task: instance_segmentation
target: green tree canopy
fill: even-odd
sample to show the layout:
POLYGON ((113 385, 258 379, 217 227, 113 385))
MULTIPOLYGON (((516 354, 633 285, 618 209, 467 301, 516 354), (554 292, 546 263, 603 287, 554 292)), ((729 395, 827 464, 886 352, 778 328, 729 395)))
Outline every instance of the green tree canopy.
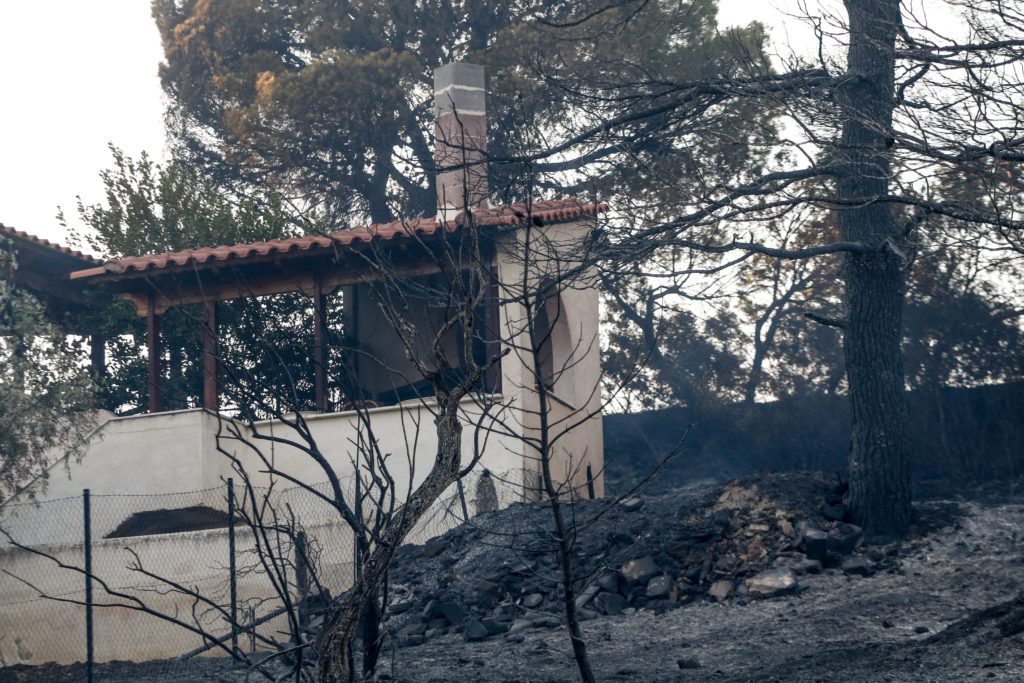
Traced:
MULTIPOLYGON (((189 159, 217 179, 239 187, 271 187, 294 199, 295 206, 327 217, 332 225, 367 217, 374 221, 429 214, 434 211, 431 69, 457 59, 486 65, 489 76, 490 153, 496 161, 544 144, 550 134, 576 124, 594 107, 589 92, 597 82, 634 83, 636 95, 686 79, 731 72, 738 60, 763 62, 763 32, 758 25, 719 34, 714 0, 627 2, 615 7, 598 0, 559 2, 485 0, 463 3, 402 0, 395 2, 312 0, 154 0, 153 11, 162 36, 166 61, 160 72, 170 103, 171 131, 182 159, 189 159)), ((532 188, 572 195, 587 193, 626 194, 649 209, 665 211, 686 198, 676 188, 671 195, 652 196, 653 176, 688 177, 696 157, 715 161, 718 174, 734 176, 757 159, 757 139, 774 134, 770 126, 740 128, 739 122, 770 119, 765 109, 740 107, 693 128, 686 141, 659 135, 671 121, 650 119, 618 140, 616 145, 579 158, 561 159, 531 166, 532 188), (589 168, 585 182, 569 172, 585 164, 589 168)), ((502 192, 502 177, 522 174, 520 165, 492 164, 492 190, 502 192)), ((619 88, 619 96, 628 108, 629 91, 619 88)))
POLYGON ((42 305, 30 293, 14 287, 14 272, 17 267, 17 257, 13 244, 0 237, 0 502, 31 482, 46 483, 53 465, 66 456, 69 460, 79 456, 88 432, 93 425, 90 412, 95 405, 92 381, 87 364, 88 357, 79 344, 48 320, 42 305))

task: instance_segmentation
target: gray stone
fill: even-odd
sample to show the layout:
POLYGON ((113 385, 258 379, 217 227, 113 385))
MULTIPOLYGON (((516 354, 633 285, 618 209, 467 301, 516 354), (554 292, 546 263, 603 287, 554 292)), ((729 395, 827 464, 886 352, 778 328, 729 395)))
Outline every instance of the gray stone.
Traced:
POLYGON ((561 626, 561 621, 558 616, 538 614, 540 615, 534 615, 530 620, 533 625, 537 627, 548 628, 555 628, 561 626))
POLYGON ((427 640, 438 636, 444 635, 448 632, 448 628, 437 628, 433 629, 429 629, 425 632, 424 636, 427 640))
POLYGON ((619 590, 619 574, 611 571, 606 571, 599 576, 596 583, 601 590, 611 593, 617 593, 619 590))
POLYGON ((576 609, 579 610, 586 606, 598 593, 600 590, 599 586, 593 584, 586 587, 576 599, 575 604, 576 609))
POLYGON ((827 552, 834 555, 844 556, 850 554, 859 547, 863 539, 863 532, 861 528, 855 525, 849 524, 840 524, 828 533, 827 542, 827 552))
POLYGON ((426 625, 422 623, 414 623, 406 626, 399 630, 397 635, 401 638, 407 638, 414 635, 423 635, 427 629, 426 625))
POLYGON ((678 668, 683 670, 690 669, 694 669, 701 668, 701 664, 697 660, 690 658, 682 658, 677 660, 677 664, 678 668))
POLYGON ((522 605, 526 608, 533 609, 539 606, 544 601, 544 596, 539 593, 533 593, 523 597, 522 605))
POLYGON ((607 615, 616 615, 621 614, 627 603, 625 598, 617 593, 611 592, 601 592, 594 598, 593 605, 603 613, 607 615))
POLYGON ((403 646, 417 646, 422 644, 425 640, 424 635, 411 635, 402 639, 403 646))
POLYGON ((515 634, 524 631, 533 627, 533 623, 531 621, 524 619, 517 619, 512 623, 510 628, 508 632, 511 634, 515 634))
POLYGON ((641 499, 636 497, 627 497, 622 500, 619 505, 624 511, 629 512, 637 511, 643 508, 645 502, 641 499))
POLYGON ((632 584, 645 583, 652 578, 662 573, 661 569, 650 556, 646 556, 632 560, 623 565, 620 570, 621 574, 626 580, 632 584))
POLYGON ((433 558, 439 555, 446 550, 448 546, 446 542, 442 541, 439 537, 428 541, 423 546, 423 556, 427 558, 433 558))
POLYGON ((821 530, 813 528, 808 528, 803 532, 802 545, 807 557, 813 560, 824 560, 828 552, 828 534, 821 530))
POLYGON ((469 617, 464 624, 463 632, 464 640, 471 642, 481 641, 490 635, 486 627, 482 624, 480 620, 474 617, 469 617))
POLYGON ((773 568, 764 571, 749 579, 745 583, 749 598, 768 598, 790 593, 799 588, 795 572, 789 568, 773 568))
POLYGON ((674 600, 676 596, 674 582, 671 578, 665 575, 660 575, 651 579, 647 585, 646 596, 651 599, 663 599, 674 600))
POLYGON ((842 563, 841 568, 844 574, 849 575, 866 576, 871 576, 874 572, 869 562, 865 558, 859 557, 849 557, 842 563))
POLYGON ((505 637, 505 641, 513 643, 521 643, 525 641, 525 634, 520 632, 514 633, 509 632, 505 637))
POLYGON ((496 635, 504 633, 510 630, 511 623, 505 621, 496 619, 491 617, 488 617, 481 620, 482 625, 485 627, 490 635, 496 635))
POLYGON ((595 611, 591 609, 584 608, 577 611, 577 617, 579 621, 588 621, 596 618, 600 615, 595 611))
POLYGON ((468 615, 468 613, 462 605, 452 601, 444 601, 437 604, 436 609, 438 614, 446 619, 449 624, 456 625, 463 623, 468 615))
POLYGON ((826 503, 821 504, 820 512, 824 518, 834 521, 841 522, 844 520, 846 513, 846 506, 841 503, 832 504, 826 503))
POLYGON ((717 601, 721 602, 729 598, 732 594, 734 587, 733 582, 728 580, 720 580, 713 582, 708 591, 708 594, 717 601))

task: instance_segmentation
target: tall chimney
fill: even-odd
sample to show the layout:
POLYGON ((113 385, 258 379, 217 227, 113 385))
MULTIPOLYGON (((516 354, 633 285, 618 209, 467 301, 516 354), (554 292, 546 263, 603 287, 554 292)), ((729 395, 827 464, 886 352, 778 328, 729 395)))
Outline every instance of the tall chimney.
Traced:
POLYGON ((457 62, 453 62, 434 70, 434 103, 436 112, 435 135, 435 161, 437 170, 436 183, 438 220, 451 220, 467 209, 487 208, 488 193, 486 156, 487 136, 485 93, 485 71, 483 66, 457 62))

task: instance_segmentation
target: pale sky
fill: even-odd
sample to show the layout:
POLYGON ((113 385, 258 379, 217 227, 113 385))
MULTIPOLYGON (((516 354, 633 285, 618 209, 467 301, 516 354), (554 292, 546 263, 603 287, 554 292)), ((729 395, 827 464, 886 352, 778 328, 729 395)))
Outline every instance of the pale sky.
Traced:
MULTIPOLYGON (((67 239, 55 216, 60 205, 69 220, 76 221, 75 198, 80 194, 88 204, 102 201, 102 187, 97 173, 111 164, 107 144, 112 142, 134 156, 145 150, 158 160, 164 157, 163 100, 157 72, 163 53, 147 0, 0 0, 0 222, 63 243, 67 239)), ((797 6, 796 0, 720 0, 721 24, 744 24, 757 18, 769 25, 779 41, 806 41, 807 29, 787 20, 777 7, 797 6)))

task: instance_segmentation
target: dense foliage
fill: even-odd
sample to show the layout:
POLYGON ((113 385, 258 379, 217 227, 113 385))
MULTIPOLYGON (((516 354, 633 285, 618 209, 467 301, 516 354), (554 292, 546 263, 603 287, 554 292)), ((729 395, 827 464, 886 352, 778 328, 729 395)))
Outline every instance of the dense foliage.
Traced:
POLYGON ((79 456, 86 436, 93 424, 91 410, 94 406, 93 385, 86 362, 87 356, 78 342, 70 338, 49 320, 43 307, 32 295, 14 286, 14 275, 18 256, 9 241, 0 238, 0 502, 30 482, 46 482, 53 466, 63 458, 73 459, 79 456))

